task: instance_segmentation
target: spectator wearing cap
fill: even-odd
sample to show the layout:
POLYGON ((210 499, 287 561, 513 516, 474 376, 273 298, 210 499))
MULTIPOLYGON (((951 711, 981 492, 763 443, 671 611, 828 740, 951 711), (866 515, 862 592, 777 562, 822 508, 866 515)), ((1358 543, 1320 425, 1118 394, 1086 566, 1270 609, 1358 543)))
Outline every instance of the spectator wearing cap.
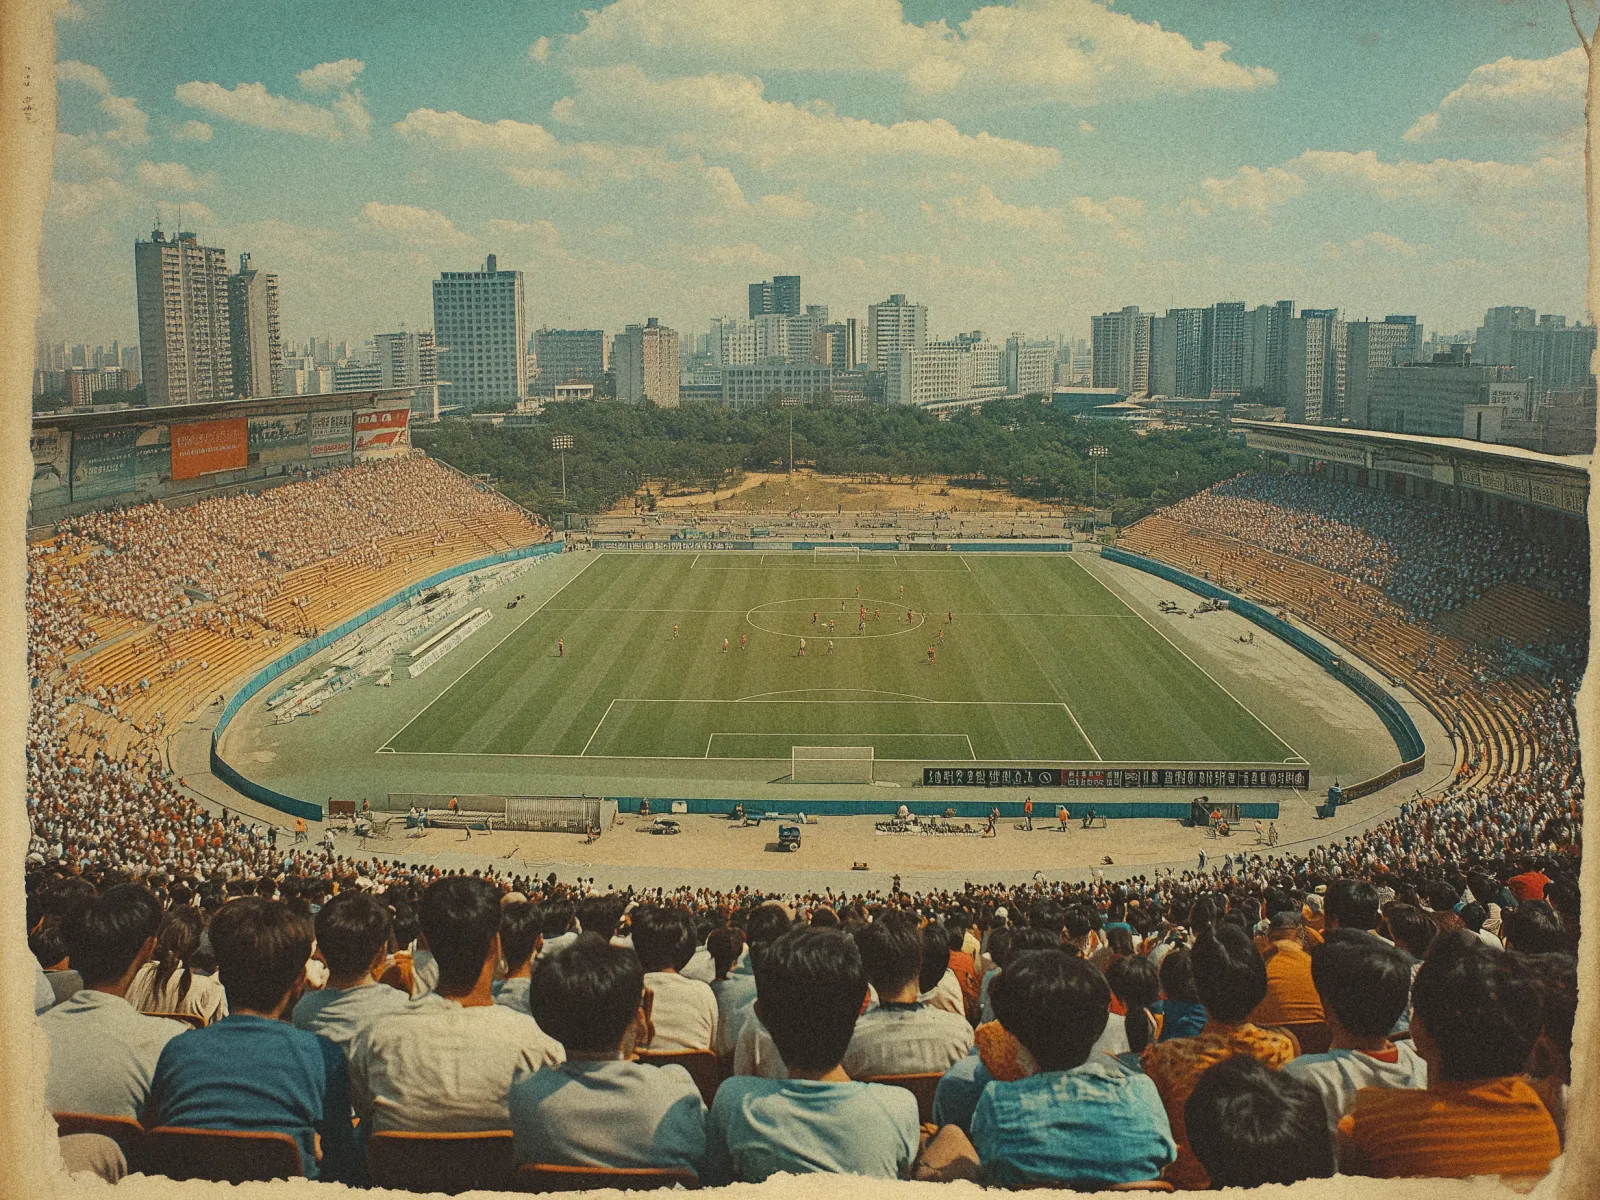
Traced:
POLYGON ((998 981, 994 999, 1000 1022, 1021 1046, 1026 1077, 1010 1082, 994 1081, 985 1086, 972 1117, 972 1140, 988 1180, 1003 1185, 1058 1182, 1075 1185, 1124 1183, 1156 1178, 1173 1159, 1176 1149, 1159 1094, 1148 1076, 1126 1072, 1106 1058, 1090 1056, 1106 1022, 1111 992, 1099 970, 1059 949, 1028 952, 1013 958, 998 981))
POLYGON ((594 934, 586 934, 538 965, 530 1002, 534 1019, 564 1048, 564 1063, 523 1077, 511 1087, 509 1106, 516 1161, 613 1168, 688 1170, 699 1176, 705 1173, 705 1107, 694 1081, 681 1065, 652 1066, 629 1061, 651 1028, 650 999, 638 957, 594 934))
POLYGON ((71 958, 85 986, 38 1018, 50 1044, 49 1072, 45 1084, 45 1100, 51 1111, 137 1118, 145 1106, 159 1057, 166 1044, 187 1029, 181 1022, 142 1015, 124 999, 131 980, 153 953, 160 914, 160 904, 146 888, 130 884, 117 886, 88 901, 69 930, 71 958))
POLYGON ((284 1020, 300 996, 313 943, 312 923, 284 902, 246 896, 222 905, 207 930, 231 1011, 213 1025, 179 1034, 162 1049, 143 1121, 144 1125, 290 1133, 298 1144, 303 1174, 313 1179, 360 1183, 364 1174, 351 1121, 349 1078, 344 1055, 330 1039, 301 1030, 284 1020))
POLYGON ((1209 1067, 1196 1083, 1185 1104, 1185 1124, 1193 1151, 1207 1174, 1212 1188, 1249 1188, 1335 1175, 1334 1137, 1324 1121, 1318 1094, 1309 1085, 1248 1056, 1234 1056, 1209 1067))
POLYGON ((437 988, 398 1011, 366 1026, 356 1037, 350 1055, 353 1092, 358 1113, 372 1131, 465 1132, 506 1128, 509 1087, 520 1077, 562 1061, 562 1051, 529 1016, 493 1002, 492 981, 501 955, 499 894, 494 885, 478 877, 447 876, 429 885, 420 899, 421 935, 439 965, 437 988))
POLYGON ((1463 930, 1439 938, 1413 984, 1412 1040, 1427 1065, 1427 1088, 1362 1088, 1338 1127, 1340 1172, 1380 1177, 1506 1175, 1527 1179, 1542 1177, 1562 1149, 1556 1125, 1538 1094, 1522 1074, 1541 1033, 1542 1015, 1538 984, 1515 955, 1490 949, 1463 930))
POLYGON ((879 1002, 860 1017, 842 1061, 845 1072, 853 1079, 892 1074, 941 1073, 968 1054, 973 1044, 972 1028, 963 1017, 923 1004, 919 998, 925 939, 913 915, 890 909, 853 935, 863 967, 879 1002))
POLYGON ((1264 957, 1267 980, 1267 995, 1249 1017, 1255 1025, 1313 1024, 1324 1020, 1324 1011, 1313 982, 1311 960, 1303 941, 1303 920, 1298 910, 1276 912, 1269 920, 1264 957))
POLYGON ((1189 1148, 1183 1125, 1184 1104, 1200 1076, 1215 1063, 1238 1054, 1255 1058, 1276 1069, 1295 1057, 1297 1049, 1291 1036, 1252 1025, 1248 1018, 1267 994, 1266 968, 1248 933, 1234 924, 1201 927, 1189 956, 1194 985, 1207 1014, 1207 1023, 1197 1036, 1164 1040, 1145 1049, 1140 1061, 1161 1095, 1178 1149, 1177 1159, 1165 1173, 1165 1179, 1184 1189, 1200 1189, 1208 1186, 1204 1169, 1189 1148))
POLYGON ((360 891, 342 892, 320 908, 315 919, 316 956, 328 966, 329 980, 323 988, 305 992, 294 1007, 292 1020, 297 1028, 327 1037, 347 1053, 357 1033, 370 1021, 404 1009, 410 1001, 406 993, 377 981, 377 974, 383 971, 392 937, 392 920, 388 910, 375 897, 360 891))
POLYGON ((543 915, 525 900, 503 903, 500 933, 502 955, 506 971, 505 978, 494 981, 492 992, 494 1003, 530 1015, 529 993, 532 964, 542 944, 541 924, 543 915))
POLYGON ((644 983, 654 996, 651 1014, 654 1032, 646 1047, 654 1052, 713 1049, 719 1016, 717 998, 707 983, 686 978, 679 973, 694 955, 697 941, 693 919, 686 909, 661 905, 643 905, 633 911, 631 919, 633 948, 644 970, 644 983))
POLYGON ((1335 933, 1311 954, 1312 978, 1330 1029, 1330 1048, 1327 1052, 1298 1056, 1282 1069, 1314 1087, 1322 1099, 1330 1133, 1353 1105, 1361 1088, 1424 1088, 1427 1084, 1427 1067, 1408 1040, 1391 1041, 1389 1033, 1407 1009, 1412 971, 1403 952, 1357 932, 1335 933))

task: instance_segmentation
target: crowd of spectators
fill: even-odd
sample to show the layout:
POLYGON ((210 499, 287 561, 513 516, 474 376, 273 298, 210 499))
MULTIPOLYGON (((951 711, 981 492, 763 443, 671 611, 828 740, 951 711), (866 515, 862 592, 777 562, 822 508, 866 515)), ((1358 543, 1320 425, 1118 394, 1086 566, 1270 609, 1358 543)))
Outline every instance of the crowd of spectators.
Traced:
POLYGON ((1412 620, 1425 623, 1482 595, 1498 582, 1518 582, 1565 601, 1587 605, 1589 572, 1587 540, 1580 538, 1557 538, 1430 503, 1299 473, 1278 475, 1253 471, 1220 483, 1163 509, 1161 515, 1316 565, 1332 573, 1379 589, 1412 620))

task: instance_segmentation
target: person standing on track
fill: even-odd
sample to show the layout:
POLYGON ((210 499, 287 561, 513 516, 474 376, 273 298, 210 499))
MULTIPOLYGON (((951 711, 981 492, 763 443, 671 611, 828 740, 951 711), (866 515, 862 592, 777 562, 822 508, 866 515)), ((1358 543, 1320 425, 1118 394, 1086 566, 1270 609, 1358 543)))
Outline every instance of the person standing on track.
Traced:
POLYGON ((1033 828, 1032 823, 1033 803, 1030 795, 1025 798, 1023 809, 1026 822, 1026 830, 1031 832, 1033 828))

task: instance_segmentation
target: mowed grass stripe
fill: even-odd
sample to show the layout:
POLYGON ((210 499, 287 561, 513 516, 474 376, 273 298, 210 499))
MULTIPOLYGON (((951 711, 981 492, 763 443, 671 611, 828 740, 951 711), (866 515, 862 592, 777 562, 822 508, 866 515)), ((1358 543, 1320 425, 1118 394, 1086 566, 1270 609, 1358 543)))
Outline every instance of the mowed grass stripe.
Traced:
POLYGON ((794 567, 743 571, 696 570, 691 556, 608 553, 465 675, 435 707, 392 740, 394 750, 416 752, 594 755, 701 757, 713 732, 789 736, 793 722, 789 716, 742 717, 733 730, 719 723, 718 704, 615 704, 622 699, 731 700, 768 693, 884 691, 963 703, 959 709, 911 714, 890 725, 826 702, 793 732, 966 735, 980 760, 1085 761, 1096 757, 1063 709, 1001 707, 1012 701, 1065 702, 1105 759, 1280 761, 1291 753, 1253 717, 1090 574, 1063 556, 976 557, 958 571, 916 572, 885 560, 817 563, 797 555, 794 567), (763 632, 744 619, 749 610, 774 601, 798 602, 800 609, 769 625, 794 632, 763 632), (884 611, 871 630, 899 636, 855 637, 857 584, 863 601, 884 611), (826 654, 826 631, 808 624, 811 605, 839 622, 835 654, 826 654), (927 615, 922 628, 901 634, 907 607, 927 615), (555 658, 555 638, 565 638, 567 657, 555 658), (796 655, 800 635, 811 645, 804 660, 796 655), (936 645, 937 665, 926 664, 927 645, 936 645))

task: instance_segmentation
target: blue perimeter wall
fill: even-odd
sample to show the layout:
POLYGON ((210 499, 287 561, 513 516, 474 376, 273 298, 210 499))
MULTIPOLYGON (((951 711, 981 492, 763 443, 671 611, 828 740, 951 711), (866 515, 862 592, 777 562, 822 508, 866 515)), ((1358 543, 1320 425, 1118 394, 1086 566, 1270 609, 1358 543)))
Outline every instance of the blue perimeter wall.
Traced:
POLYGON ((233 717, 241 707, 277 677, 363 625, 415 596, 455 577, 511 561, 562 552, 565 543, 551 542, 522 547, 448 568, 406 588, 336 627, 297 647, 258 672, 226 703, 212 735, 210 751, 211 773, 237 791, 251 799, 297 817, 319 821, 324 817, 323 806, 290 797, 249 780, 223 760, 218 751, 218 742, 233 717))
POLYGON ((1338 789, 1330 798, 1334 803, 1346 802, 1382 788, 1400 778, 1420 772, 1426 765, 1425 745, 1408 712, 1369 676, 1351 667, 1321 643, 1255 603, 1239 597, 1218 586, 1146 556, 1108 546, 1100 552, 1105 559, 1151 573, 1208 598, 1226 601, 1230 609, 1299 650, 1360 696, 1377 713, 1392 736, 1402 759, 1400 764, 1374 778, 1338 789))

